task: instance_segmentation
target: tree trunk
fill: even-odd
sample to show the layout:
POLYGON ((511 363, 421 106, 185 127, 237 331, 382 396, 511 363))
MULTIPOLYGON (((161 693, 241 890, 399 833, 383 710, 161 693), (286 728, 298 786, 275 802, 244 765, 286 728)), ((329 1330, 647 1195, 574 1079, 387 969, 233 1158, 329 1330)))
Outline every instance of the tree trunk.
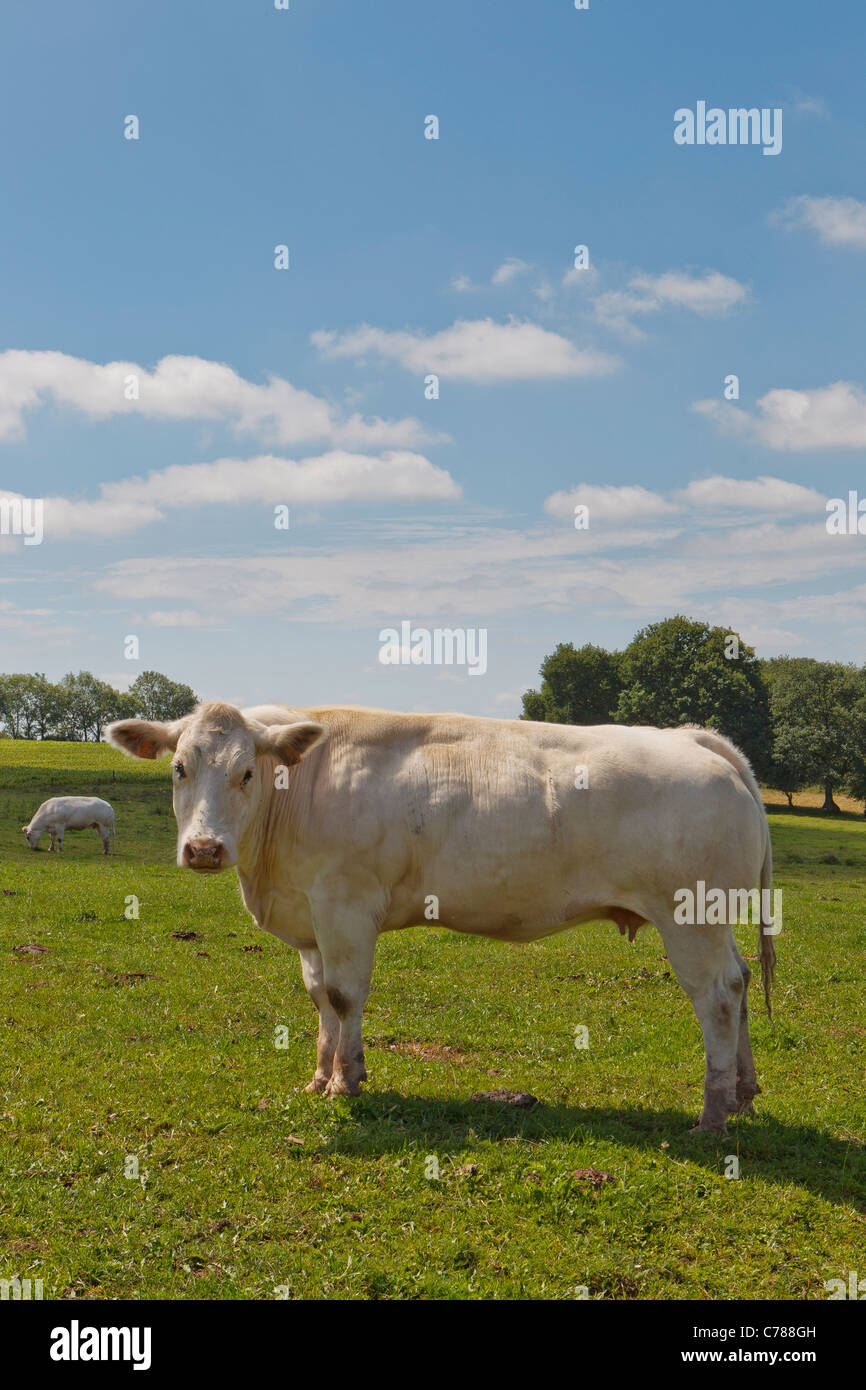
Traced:
POLYGON ((840 814, 840 809, 833 799, 833 787, 831 783, 825 783, 825 797, 822 810, 836 814, 840 814))
POLYGON ((785 792, 788 802, 789 808, 793 809, 793 794, 790 792, 785 792))

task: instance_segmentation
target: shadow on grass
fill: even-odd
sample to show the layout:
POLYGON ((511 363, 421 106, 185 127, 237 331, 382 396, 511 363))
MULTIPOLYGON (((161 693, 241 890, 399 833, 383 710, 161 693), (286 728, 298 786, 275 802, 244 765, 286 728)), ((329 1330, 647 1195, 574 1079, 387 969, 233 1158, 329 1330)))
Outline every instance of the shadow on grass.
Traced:
POLYGON ((764 810, 769 815, 778 815, 796 818, 809 818, 818 819, 830 826, 843 822, 853 822, 860 825, 864 825, 864 813, 842 810, 835 812, 825 810, 821 807, 795 806, 791 807, 783 804, 774 804, 763 802, 764 810))
POLYGON ((517 1138, 529 1143, 556 1140, 574 1143, 603 1140, 636 1150, 691 1162, 719 1174, 725 1155, 738 1154, 751 1176, 784 1185, 792 1183, 830 1201, 866 1210, 866 1151, 861 1144, 837 1138, 809 1124, 786 1124, 767 1114, 729 1120, 727 1136, 688 1133, 697 1116, 680 1110, 618 1109, 539 1104, 528 1111, 504 1103, 408 1096, 382 1091, 339 1103, 338 1131, 324 1149, 328 1152, 371 1156, 402 1152, 416 1146, 440 1153, 456 1154, 483 1144, 517 1138))

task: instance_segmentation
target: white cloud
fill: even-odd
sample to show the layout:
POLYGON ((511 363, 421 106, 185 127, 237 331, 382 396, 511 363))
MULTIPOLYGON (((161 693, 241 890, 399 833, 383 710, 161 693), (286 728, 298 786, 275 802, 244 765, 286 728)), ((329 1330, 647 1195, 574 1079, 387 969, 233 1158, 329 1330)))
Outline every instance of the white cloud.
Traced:
POLYGON ((0 629, 13 637, 19 637, 30 643, 35 643, 40 650, 44 644, 68 645, 72 638, 80 635, 78 628, 57 622, 55 609, 19 607, 8 600, 0 602, 0 629))
POLYGON ((835 627, 848 638, 843 648, 856 655, 850 644, 850 636, 866 631, 866 582, 815 594, 799 592, 794 597, 768 597, 764 596, 727 598, 708 604, 705 613, 709 620, 736 627, 748 636, 749 642, 759 642, 766 648, 777 651, 803 650, 808 654, 814 654, 814 638, 804 638, 802 624, 807 623, 817 624, 825 632, 835 627))
POLYGON ((48 400, 74 408, 95 421, 123 415, 170 420, 221 420, 241 431, 284 445, 319 439, 341 447, 409 447, 430 438, 429 432, 414 418, 391 421, 354 414, 345 418, 329 403, 273 374, 264 386, 245 380, 227 365, 191 356, 168 356, 161 359, 151 373, 134 362, 114 362, 102 365, 59 352, 10 350, 0 354, 0 439, 22 438, 26 414, 39 408, 48 400), (137 380, 138 399, 126 399, 128 379, 137 380))
POLYGON ((392 451, 376 458, 337 450, 321 456, 297 461, 266 455, 246 460, 227 458, 213 462, 173 466, 146 476, 101 485, 103 496, 112 503, 161 507, 267 503, 321 504, 350 501, 422 500, 453 500, 461 497, 461 489, 446 470, 438 468, 422 455, 404 451, 392 451))
MULTIPOLYGON (((182 600, 208 614, 260 616, 276 621, 371 628, 371 642, 378 626, 411 615, 420 621, 451 620, 483 625, 541 611, 571 616, 588 608, 597 618, 616 615, 636 624, 674 611, 697 612, 726 598, 736 628, 735 613, 749 603, 791 603, 791 620, 796 623, 797 595, 789 592, 838 574, 843 580, 863 573, 862 537, 829 536, 823 509, 812 523, 785 523, 779 518, 720 522, 699 507, 674 524, 664 515, 629 526, 592 526, 582 533, 563 523, 522 532, 505 528, 477 528, 452 537, 431 526, 423 539, 416 532, 409 543, 380 545, 375 536, 359 547, 306 549, 285 554, 230 558, 157 556, 116 562, 96 582, 96 589, 124 601, 131 592, 148 599, 182 600)), ((856 627, 866 627, 866 613, 861 604, 856 627)))
POLYGON ((817 115, 823 116, 827 114, 827 108, 825 100, 820 97, 814 97, 802 94, 795 99, 794 108, 798 113, 817 115))
POLYGON ((718 475, 690 482, 681 495, 686 503, 694 507, 707 507, 726 510, 750 510, 770 512, 778 516, 801 513, 817 517, 825 511, 826 498, 817 491, 786 480, 765 476, 752 480, 738 480, 718 475))
POLYGON ((757 414, 714 399, 697 401, 692 408, 711 419, 723 433, 745 435, 772 449, 782 451, 801 451, 832 448, 866 448, 866 392, 855 383, 839 382, 826 387, 809 390, 773 389, 757 400, 757 414))
POLYGON ((541 279, 532 289, 533 295, 538 299, 541 304, 546 306, 554 301, 556 296, 556 292, 554 288, 547 279, 541 279))
POLYGON ((494 271, 490 283, 495 286, 508 285, 520 275, 532 269, 528 263, 517 257, 509 257, 494 271))
POLYGON ((636 275, 630 282, 630 287, 645 298, 650 309, 666 306, 681 307, 701 315, 720 315, 745 302, 749 294, 748 288, 734 279, 715 271, 708 271, 702 277, 684 272, 672 271, 653 276, 646 274, 636 275))
POLYGON ((485 283, 475 284, 465 273, 454 277, 451 281, 451 288, 460 293, 480 292, 491 287, 500 288, 511 284, 516 278, 532 269, 532 265, 517 257, 509 257, 492 272, 489 284, 485 283))
MULTIPOLYGON (((114 536, 131 533, 153 522, 163 519, 164 513, 154 505, 122 497, 110 498, 105 495, 105 488, 112 485, 102 485, 100 498, 93 500, 74 500, 56 496, 43 498, 45 540, 75 538, 85 536, 114 536)), ((1 489, 0 500, 23 500, 20 494, 1 489)))
POLYGON ((449 328, 430 335, 401 331, 389 331, 365 325, 342 334, 322 331, 313 334, 311 340, 325 358, 358 358, 372 356, 395 362, 420 375, 433 372, 448 378, 481 383, 580 377, 608 373, 618 365, 617 359, 589 348, 579 348, 569 340, 534 323, 511 319, 502 324, 489 319, 456 322, 449 328))
MULTIPOLYGON (((562 493, 547 504, 556 519, 525 531, 486 519, 460 517, 444 528, 437 519, 414 517, 401 530, 391 519, 366 520, 353 543, 347 530, 321 544, 304 544, 300 533, 290 548, 251 554, 154 555, 117 561, 90 579, 95 591, 127 609, 132 595, 147 616, 130 620, 156 628, 231 630, 246 622, 289 623, 348 628, 370 634, 370 664, 376 671, 377 635, 382 625, 398 626, 403 616, 430 625, 442 622, 489 626, 491 633, 511 623, 510 642, 539 629, 532 616, 552 615, 572 626, 576 615, 591 611, 595 623, 613 619, 632 629, 676 611, 730 625, 767 650, 815 650, 815 637, 803 642, 804 625, 809 623, 843 652, 855 652, 866 639, 866 610, 862 537, 829 535, 823 496, 780 478, 737 479, 712 476, 669 491, 595 486, 589 531, 575 531, 562 493)), ((34 620, 2 610, 0 629, 17 617, 23 640, 34 620)))
POLYGON ((815 232, 823 244, 827 245, 861 249, 866 249, 866 204, 852 197, 812 197, 804 195, 790 199, 781 210, 771 215, 771 222, 802 228, 815 232))
MULTIPOLYGON (((641 272, 632 276, 624 290, 604 291, 594 299, 594 311, 597 318, 608 326, 635 338, 643 336, 642 331, 631 320, 635 317, 659 312, 666 308, 682 309, 702 316, 723 316, 749 299, 749 289, 738 281, 715 270, 709 270, 700 275, 684 271, 670 271, 655 275, 641 272)), ((568 276, 584 273, 575 271, 568 276)))
MULTIPOLYGON (((363 529, 342 529, 321 544, 306 544, 298 531, 291 546, 256 553, 208 552, 205 527, 190 529, 205 553, 159 554, 116 561, 89 578, 101 603, 88 596, 90 610, 142 604, 140 617, 123 619, 157 629, 207 629, 210 641, 222 626, 230 631, 260 619, 270 635, 283 623, 349 629, 369 635, 369 664, 377 671, 378 631, 407 617, 428 625, 444 622, 487 627, 513 644, 550 625, 568 634, 587 612, 596 624, 616 619, 626 632, 676 611, 730 625, 765 650, 815 651, 816 642, 854 656, 866 640, 863 537, 828 534, 824 499, 818 492, 773 476, 740 479, 712 476, 670 490, 592 485, 553 495, 546 505, 553 519, 524 531, 486 517, 460 514, 443 527, 440 518, 364 519, 363 529), (572 496, 591 504, 590 530, 577 532, 571 524, 572 496)), ((146 479, 131 479, 124 506, 193 506, 203 480, 169 468, 146 479)), ((68 642, 75 629, 50 627, 51 615, 38 616, 0 599, 0 630, 23 643, 68 642)), ((243 466, 230 460, 228 473, 208 475, 217 496, 235 498, 243 466)), ((487 712, 508 712, 500 683, 492 686, 487 712)), ((285 480, 263 476, 259 497, 285 480)))
POLYGON ((694 513, 699 511, 713 517, 717 524, 732 524, 739 521, 743 512, 754 512, 782 517, 803 514, 818 518, 825 515, 826 498, 817 491, 786 480, 765 476, 750 480, 741 480, 713 474, 710 478, 694 480, 683 489, 673 491, 666 495, 636 485, 612 486, 580 484, 572 490, 556 492, 546 499, 544 506, 548 514, 559 519, 572 519, 576 504, 588 506, 590 526, 600 521, 620 525, 636 521, 653 521, 658 518, 679 518, 681 523, 692 524, 694 513), (738 514, 725 519, 724 513, 738 514))
POLYGON ((149 626, 168 628, 195 628, 224 626, 224 620, 217 615, 204 615, 193 609, 178 609, 174 610, 156 610, 148 613, 144 621, 149 626))
POLYGON ((579 289, 585 291, 596 291, 601 282, 601 277, 599 272, 592 264, 581 268, 572 267, 565 271, 561 280, 561 284, 564 289, 579 289))
MULTIPOLYGON (((321 456, 297 461, 266 455, 248 459, 223 458, 214 462, 172 466, 146 475, 101 484, 99 498, 85 501, 52 496, 44 499, 44 531, 46 540, 91 536, 111 537, 136 531, 163 518, 174 508, 200 508, 212 505, 322 504, 352 501, 444 501, 460 499, 461 490, 450 474, 419 454, 396 450, 374 457, 337 450, 321 456)), ((19 495, 1 491, 0 497, 15 498, 19 495)))
POLYGON ((557 518, 573 518, 575 505, 586 505, 589 509, 590 523, 601 520, 620 523, 637 518, 670 515, 679 511, 676 505, 658 494, 639 486, 611 486, 582 484, 569 491, 559 491, 547 498, 544 504, 545 511, 557 518))

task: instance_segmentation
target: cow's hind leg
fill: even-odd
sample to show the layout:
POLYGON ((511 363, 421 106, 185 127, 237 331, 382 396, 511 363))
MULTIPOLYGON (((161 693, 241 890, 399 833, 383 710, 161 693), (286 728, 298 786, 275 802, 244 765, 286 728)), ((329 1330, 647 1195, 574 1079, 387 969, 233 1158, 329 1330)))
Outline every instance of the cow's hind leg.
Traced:
POLYGON ((706 1068, 703 1109, 696 1130, 725 1134, 727 1115, 738 1112, 737 1081, 742 1009, 746 986, 729 926, 679 925, 668 919, 657 923, 670 961, 681 985, 691 1001, 703 1033, 706 1057, 706 1068))
POLYGON ((318 1093, 324 1092, 331 1078, 334 1057, 340 1034, 340 1021, 331 1004, 325 986, 322 958, 318 949, 299 950, 305 989, 318 1010, 317 1067, 313 1079, 305 1088, 307 1092, 318 1093))

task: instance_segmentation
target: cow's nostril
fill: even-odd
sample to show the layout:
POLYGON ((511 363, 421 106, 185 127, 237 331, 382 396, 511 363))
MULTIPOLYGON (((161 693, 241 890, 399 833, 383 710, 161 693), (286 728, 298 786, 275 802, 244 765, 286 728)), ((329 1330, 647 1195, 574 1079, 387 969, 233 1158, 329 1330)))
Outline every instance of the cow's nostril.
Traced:
POLYGON ((221 867, 224 855, 224 845, 213 837, 194 837, 187 841, 184 848, 184 860, 188 867, 195 868, 217 868, 221 867))

